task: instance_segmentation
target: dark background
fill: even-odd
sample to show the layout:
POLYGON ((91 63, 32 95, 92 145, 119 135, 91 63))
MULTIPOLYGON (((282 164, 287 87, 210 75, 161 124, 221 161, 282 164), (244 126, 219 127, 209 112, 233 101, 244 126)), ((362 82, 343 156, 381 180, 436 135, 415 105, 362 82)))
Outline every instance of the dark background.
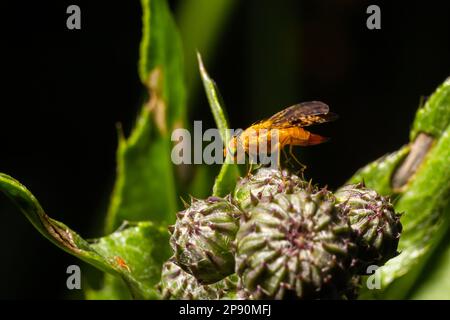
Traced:
MULTIPOLYGON (((450 73, 450 32, 449 5, 444 1, 392 1, 388 2, 344 1, 253 1, 238 1, 216 44, 215 54, 207 58, 210 73, 217 81, 225 100, 232 127, 244 127, 291 104, 309 100, 323 100, 340 116, 340 121, 315 130, 332 137, 330 143, 300 150, 302 161, 309 166, 307 174, 316 181, 334 188, 345 182, 356 169, 407 142, 409 129, 421 96, 428 96, 450 73), (366 6, 378 3, 381 8, 382 30, 366 29, 366 6)), ((22 2, 1 4, 1 44, 0 171, 13 176, 29 188, 51 216, 66 223, 86 237, 100 236, 103 213, 106 209, 115 173, 116 123, 121 122, 128 133, 142 101, 142 89, 136 72, 141 30, 141 14, 139 1, 108 2, 104 1, 56 1, 22 2), (79 32, 66 30, 66 9, 69 4, 79 4, 82 12, 82 28, 79 32)), ((0 298, 61 298, 72 296, 65 287, 66 267, 79 261, 45 241, 4 196, 0 195, 0 298)), ((189 120, 204 120, 209 126, 213 124, 203 92, 196 89, 189 101, 189 120)), ((171 7, 176 13, 180 5, 179 1, 170 1, 171 7)))

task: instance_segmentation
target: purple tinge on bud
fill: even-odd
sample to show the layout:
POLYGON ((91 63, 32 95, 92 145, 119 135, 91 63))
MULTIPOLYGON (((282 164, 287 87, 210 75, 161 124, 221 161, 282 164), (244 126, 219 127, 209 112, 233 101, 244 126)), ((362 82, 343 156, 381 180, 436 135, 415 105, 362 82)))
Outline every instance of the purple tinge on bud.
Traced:
POLYGON ((398 254, 397 249, 402 227, 400 220, 401 215, 396 213, 388 198, 380 195, 375 191, 366 187, 362 184, 351 184, 343 187, 336 192, 337 206, 348 218, 351 226, 357 238, 357 243, 359 248, 358 259, 360 274, 366 274, 366 270, 368 266, 373 265, 381 266, 390 259, 394 257, 398 254))
POLYGON ((170 239, 170 243, 174 251, 175 263, 188 273, 192 275, 202 284, 210 284, 221 280, 234 272, 235 261, 234 258, 234 247, 232 244, 239 227, 239 219, 242 214, 241 210, 228 199, 215 197, 211 197, 205 200, 197 200, 192 202, 190 207, 177 215, 178 219, 172 229, 172 234, 170 239))
POLYGON ((353 275, 350 267, 356 248, 353 241, 351 228, 347 220, 334 205, 335 200, 333 194, 325 190, 313 193, 305 188, 292 194, 278 193, 271 199, 263 200, 249 210, 249 220, 242 222, 236 238, 237 245, 236 254, 236 272, 239 277, 239 296, 248 299, 320 299, 341 298, 346 294, 353 275))

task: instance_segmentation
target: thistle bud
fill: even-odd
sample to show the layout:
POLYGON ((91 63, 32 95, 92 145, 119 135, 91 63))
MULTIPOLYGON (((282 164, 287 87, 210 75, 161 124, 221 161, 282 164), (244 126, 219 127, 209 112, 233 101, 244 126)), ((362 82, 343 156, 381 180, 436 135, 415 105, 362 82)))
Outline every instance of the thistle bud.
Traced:
POLYGON ((292 193, 300 189, 312 187, 306 182, 298 176, 291 174, 286 170, 281 171, 277 169, 267 168, 261 168, 253 175, 251 174, 246 177, 241 179, 237 184, 234 193, 234 199, 239 203, 240 207, 244 210, 257 205, 261 201, 269 200, 278 193, 292 193))
POLYGON ((247 213, 247 220, 241 221, 241 226, 237 235, 236 272, 240 278, 239 285, 239 297, 249 299, 287 299, 291 298, 302 299, 338 298, 347 287, 352 275, 349 269, 355 249, 352 239, 352 234, 350 226, 347 220, 335 206, 334 196, 326 190, 312 193, 308 190, 304 189, 291 194, 279 193, 269 200, 260 202, 247 213))
POLYGON ((237 277, 232 275, 216 283, 209 285, 203 285, 198 282, 196 278, 182 269, 174 263, 174 259, 172 258, 167 261, 163 266, 162 271, 161 280, 158 286, 162 299, 185 300, 210 300, 225 299, 234 295, 236 288, 237 277))
POLYGON ((182 269, 194 276, 201 284, 210 284, 221 280, 234 272, 235 263, 234 256, 234 249, 232 244, 239 227, 239 220, 241 213, 240 209, 231 202, 231 199, 224 199, 215 197, 211 197, 205 200, 192 200, 191 206, 178 214, 178 219, 173 227, 170 242, 175 255, 175 261, 182 269))
POLYGON ((357 236, 357 243, 359 248, 358 259, 358 263, 361 274, 365 274, 367 266, 374 264, 380 266, 390 259, 398 254, 397 249, 402 227, 400 220, 400 215, 396 213, 388 198, 381 196, 375 191, 367 188, 360 184, 354 184, 345 186, 336 192, 337 205, 340 209, 348 218, 352 228, 357 236))

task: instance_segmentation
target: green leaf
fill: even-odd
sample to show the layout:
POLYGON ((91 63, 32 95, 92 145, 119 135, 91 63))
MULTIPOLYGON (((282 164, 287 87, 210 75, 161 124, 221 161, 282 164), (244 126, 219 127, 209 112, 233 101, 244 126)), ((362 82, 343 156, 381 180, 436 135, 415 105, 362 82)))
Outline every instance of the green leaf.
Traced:
POLYGON ((239 168, 235 164, 225 163, 224 162, 219 173, 215 180, 213 188, 213 195, 216 196, 223 197, 229 194, 234 190, 237 180, 240 176, 239 168))
MULTIPOLYGON (((142 83, 147 88, 149 100, 143 106, 135 127, 127 140, 120 130, 119 143, 117 153, 117 177, 107 216, 105 229, 107 233, 111 232, 121 225, 123 221, 139 221, 148 220, 165 227, 174 222, 178 202, 172 162, 170 157, 172 144, 169 133, 176 127, 181 127, 185 121, 186 97, 181 40, 166 0, 141 0, 143 14, 142 19, 143 29, 140 49, 139 74, 142 83)), ((121 285, 118 280, 106 275, 104 281, 105 287, 98 291, 91 290, 87 292, 87 298, 100 298, 104 297, 122 298, 116 291, 121 285)), ((167 241, 159 243, 162 251, 167 251, 169 246, 167 241)), ((149 264, 149 268, 155 267, 149 264)))
POLYGON ((117 178, 107 217, 106 233, 111 232, 120 226, 123 221, 138 221, 149 220, 162 225, 173 223, 177 209, 177 199, 170 155, 171 142, 162 137, 156 137, 155 128, 148 119, 149 115, 144 113, 141 119, 142 127, 137 127, 130 138, 126 140, 121 136, 117 153, 117 178))
POLYGON ((104 237, 90 241, 86 241, 75 232, 62 223, 51 218, 47 215, 31 192, 14 179, 4 174, 0 174, 0 190, 15 203, 37 230, 45 237, 60 248, 103 271, 123 279, 133 298, 142 299, 158 298, 159 296, 154 286, 159 280, 162 263, 171 255, 170 250, 158 244, 168 242, 168 234, 166 230, 149 222, 142 222, 128 225, 121 230, 104 237))
POLYGON ((215 82, 211 79, 204 66, 202 60, 201 56, 198 52, 197 54, 200 72, 206 93, 208 101, 210 105, 212 113, 218 129, 219 129, 222 139, 226 144, 230 139, 230 135, 228 121, 227 116, 223 107, 224 103, 217 86, 215 82))
POLYGON ((395 205, 396 210, 405 213, 401 220, 404 228, 399 245, 400 255, 387 263, 385 267, 380 269, 381 273, 382 285, 384 289, 383 298, 397 299, 406 297, 410 291, 428 259, 442 239, 449 225, 450 220, 449 207, 449 191, 450 171, 448 162, 450 146, 450 129, 443 136, 429 153, 428 158, 410 186, 401 196, 395 205))
POLYGON ((367 187, 375 190, 382 195, 389 196, 393 194, 391 183, 391 178, 395 170, 404 159, 410 150, 409 146, 403 146, 400 150, 384 156, 360 169, 355 174, 347 183, 358 183, 363 181, 367 187))
MULTIPOLYGON (((446 237, 442 242, 439 248, 437 248, 431 262, 424 270, 419 280, 415 289, 409 298, 413 299, 430 300, 450 300, 450 244, 450 233, 448 232, 446 237)), ((449 210, 446 214, 450 214, 449 210)))
POLYGON ((425 132, 435 137, 441 136, 447 129, 450 122, 450 76, 426 102, 424 106, 418 110, 413 125, 410 136, 411 142, 415 139, 418 133, 425 132))
POLYGON ((120 226, 123 220, 134 221, 148 220, 166 226, 174 221, 178 201, 171 157, 172 143, 170 137, 172 130, 176 127, 181 127, 184 122, 186 98, 181 41, 166 0, 142 0, 143 18, 143 34, 140 53, 139 70, 140 79, 147 89, 150 99, 144 105, 135 127, 127 140, 121 133, 117 154, 117 177, 107 217, 106 231, 110 232, 120 226))
POLYGON ((105 273, 102 280, 102 284, 101 289, 95 289, 90 287, 89 283, 84 284, 84 291, 85 299, 90 300, 128 300, 132 299, 130 292, 126 285, 122 280, 111 274, 105 273))
POLYGON ((166 117, 167 127, 170 132, 175 127, 182 125, 186 116, 186 95, 183 60, 183 51, 180 36, 166 0, 141 0, 143 15, 143 34, 140 49, 139 72, 141 81, 151 92, 153 80, 151 76, 156 70, 160 69, 161 73, 160 77, 161 85, 161 98, 164 102, 166 107, 166 117))
MULTIPOLYGON (((216 84, 209 76, 203 64, 200 54, 198 52, 198 59, 200 72, 210 107, 218 129, 225 146, 229 144, 230 136, 228 121, 223 105, 223 100, 216 84)), ((239 170, 237 164, 225 162, 222 166, 213 186, 213 195, 222 197, 232 192, 239 176, 239 170)))
POLYGON ((122 298, 130 296, 134 298, 158 298, 158 294, 153 287, 159 280, 162 265, 171 253, 168 241, 167 225, 175 220, 177 201, 173 169, 170 156, 171 152, 170 134, 174 127, 181 126, 185 117, 185 104, 186 96, 184 84, 181 42, 166 0, 143 0, 143 35, 139 65, 139 74, 150 98, 143 106, 134 129, 129 138, 125 138, 119 127, 119 142, 117 154, 117 176, 105 227, 107 236, 91 242, 86 241, 62 223, 49 218, 29 191, 12 178, 2 175, 0 190, 4 192, 16 202, 28 218, 41 233, 57 246, 107 273, 102 290, 89 289, 86 293, 88 298, 122 298), (126 221, 136 221, 119 232, 113 232, 126 221), (124 289, 124 282, 128 289, 124 289))
MULTIPOLYGON (((440 86, 423 107, 419 109, 410 136, 412 140, 408 146, 404 147, 394 154, 369 165, 357 173, 350 181, 354 182, 364 180, 368 186, 375 189, 382 194, 395 196, 395 208, 397 212, 403 212, 402 220, 403 230, 399 245, 400 255, 388 261, 386 265, 376 270, 381 280, 381 290, 362 290, 361 298, 401 299, 410 295, 431 256, 442 240, 450 226, 450 167, 449 163, 450 155, 450 81, 448 80, 440 86)), ((450 286, 445 289, 450 291, 450 286)))

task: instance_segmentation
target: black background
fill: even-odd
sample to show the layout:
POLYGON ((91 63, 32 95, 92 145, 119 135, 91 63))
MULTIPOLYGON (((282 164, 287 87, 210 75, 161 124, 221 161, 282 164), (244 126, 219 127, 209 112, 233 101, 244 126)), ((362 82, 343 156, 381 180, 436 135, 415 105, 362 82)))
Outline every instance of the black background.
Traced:
MULTIPOLYGON (((361 166, 407 142, 409 129, 421 96, 428 96, 450 73, 450 31, 449 6, 446 1, 401 1, 379 2, 382 14, 382 30, 366 29, 366 6, 377 2, 355 1, 252 1, 238 1, 208 65, 222 92, 233 127, 244 127, 287 106, 301 101, 320 100, 327 102, 340 117, 340 121, 317 129, 333 138, 330 143, 301 150, 310 178, 336 188, 361 166)), ((51 216, 66 223, 86 237, 98 236, 114 179, 116 138, 115 124, 120 121, 128 133, 142 100, 142 89, 136 72, 141 30, 141 13, 139 1, 72 1, 21 2, 1 4, 1 41, 0 170, 18 179, 31 190, 51 216), (82 29, 74 32, 66 29, 66 9, 69 4, 79 4, 82 12, 82 29)), ((9 201, 0 194, 0 298, 64 298, 74 295, 65 289, 66 267, 79 261, 50 244, 41 237, 9 201)), ((213 126, 203 91, 193 92, 189 107, 189 121, 202 120, 213 126)), ((170 1, 171 7, 176 13, 179 1, 170 1)))

